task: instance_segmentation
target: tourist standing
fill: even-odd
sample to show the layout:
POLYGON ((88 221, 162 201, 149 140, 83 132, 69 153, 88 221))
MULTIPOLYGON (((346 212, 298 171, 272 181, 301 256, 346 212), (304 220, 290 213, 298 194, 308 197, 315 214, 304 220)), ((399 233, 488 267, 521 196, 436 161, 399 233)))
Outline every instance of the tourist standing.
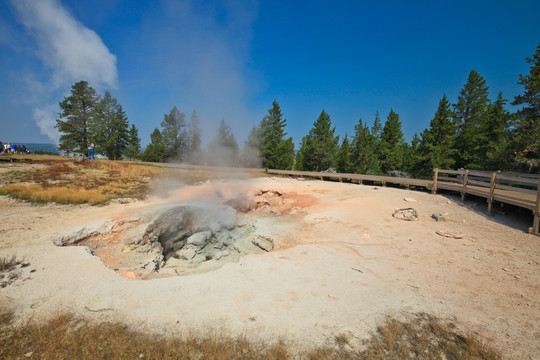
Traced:
POLYGON ((88 142, 88 159, 91 160, 95 160, 94 153, 94 144, 92 142, 88 142))

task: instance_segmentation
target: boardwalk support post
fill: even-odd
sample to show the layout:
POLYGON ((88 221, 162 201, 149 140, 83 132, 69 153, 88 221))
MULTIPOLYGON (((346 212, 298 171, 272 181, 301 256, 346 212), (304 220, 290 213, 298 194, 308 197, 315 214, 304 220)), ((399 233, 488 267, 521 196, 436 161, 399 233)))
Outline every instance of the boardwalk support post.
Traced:
POLYGON ((498 173, 494 172, 491 177, 490 190, 490 192, 488 200, 488 213, 492 213, 492 207, 495 189, 496 185, 496 180, 497 174, 498 173))
POLYGON ((540 228, 539 230, 540 222, 540 180, 538 181, 537 190, 537 195, 535 212, 534 216, 533 233, 537 235, 540 235, 540 228))
POLYGON ((463 186, 461 194, 461 201, 464 201, 465 199, 466 194, 466 190, 468 182, 469 170, 466 170, 465 173, 463 181, 463 186))
POLYGON ((437 168, 434 169, 433 183, 432 194, 436 194, 437 190, 437 185, 438 175, 439 169, 437 168))

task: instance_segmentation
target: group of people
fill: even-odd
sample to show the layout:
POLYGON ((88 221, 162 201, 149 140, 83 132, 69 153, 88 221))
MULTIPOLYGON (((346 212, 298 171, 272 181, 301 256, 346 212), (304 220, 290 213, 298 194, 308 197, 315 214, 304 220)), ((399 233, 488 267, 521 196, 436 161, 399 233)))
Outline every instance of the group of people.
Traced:
POLYGON ((31 151, 27 149, 25 145, 19 145, 12 143, 13 144, 7 143, 2 143, 0 140, 0 155, 9 154, 27 154, 31 153, 31 151))

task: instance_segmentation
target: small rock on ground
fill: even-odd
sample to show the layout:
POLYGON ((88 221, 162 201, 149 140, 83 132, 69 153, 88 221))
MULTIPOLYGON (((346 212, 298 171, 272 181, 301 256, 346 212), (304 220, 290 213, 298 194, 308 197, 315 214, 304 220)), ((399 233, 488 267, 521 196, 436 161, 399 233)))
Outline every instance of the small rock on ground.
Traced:
POLYGON ((259 235, 257 235, 253 238, 252 243, 262 249, 268 252, 272 250, 273 250, 274 246, 273 240, 270 238, 265 236, 259 235))
POLYGON ((442 236, 451 238, 460 239, 464 237, 464 234, 461 232, 455 231, 441 230, 437 230, 436 232, 437 234, 442 236))
POLYGON ((437 221, 446 221, 446 220, 443 215, 443 214, 436 212, 434 213, 432 213, 431 217, 437 221))
POLYGON ((418 220, 418 214, 416 210, 412 208, 407 208, 403 209, 399 209, 394 212, 392 216, 397 219, 399 219, 409 221, 414 221, 418 220))

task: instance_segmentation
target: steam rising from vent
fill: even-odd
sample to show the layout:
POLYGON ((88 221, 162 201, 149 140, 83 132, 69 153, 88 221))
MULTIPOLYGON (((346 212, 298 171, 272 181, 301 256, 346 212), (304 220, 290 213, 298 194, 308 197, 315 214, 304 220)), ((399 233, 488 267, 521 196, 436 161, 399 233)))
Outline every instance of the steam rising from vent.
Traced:
POLYGON ((117 78, 116 57, 111 53, 97 34, 78 21, 56 0, 12 0, 12 4, 17 11, 20 18, 27 31, 31 34, 37 46, 36 54, 52 71, 53 88, 57 88, 66 84, 83 79, 96 86, 109 86, 116 88, 118 82, 117 78))
POLYGON ((58 246, 83 245, 90 247, 107 265, 122 274, 127 271, 136 278, 149 279, 166 276, 185 275, 215 270, 227 263, 239 261, 245 255, 277 251, 287 245, 283 239, 288 238, 287 231, 293 231, 300 223, 296 221, 283 221, 283 219, 296 219, 305 215, 303 208, 310 205, 313 201, 310 196, 293 193, 286 193, 273 189, 258 189, 246 180, 240 187, 238 182, 221 182, 217 181, 194 186, 187 186, 170 192, 166 198, 154 198, 150 206, 143 211, 126 217, 86 226, 54 241, 58 246))
MULTIPOLYGON (((196 109, 201 119, 203 137, 213 135, 221 119, 225 119, 239 139, 246 139, 252 123, 257 117, 247 105, 249 96, 257 91, 258 75, 249 68, 247 61, 249 57, 248 49, 252 36, 252 24, 257 15, 257 6, 255 1, 236 0, 221 2, 202 2, 193 0, 177 1, 166 1, 159 2, 154 10, 152 18, 147 18, 142 30, 144 45, 153 54, 152 67, 155 71, 152 76, 158 78, 169 87, 169 94, 172 99, 179 99, 191 108, 196 109)), ((202 141, 207 144, 210 139, 206 138, 202 141)))
MULTIPOLYGON (((59 89, 68 89, 73 83, 82 79, 97 87, 118 87, 118 77, 116 63, 116 56, 111 53, 102 40, 96 33, 77 20, 56 0, 12 0, 11 5, 15 9, 19 19, 32 38, 36 46, 35 55, 51 70, 50 77, 46 80, 37 80, 30 76, 26 76, 28 90, 38 98, 49 96, 59 89), (47 88, 47 92, 42 91, 47 88)), ((57 142, 59 136, 54 127, 57 109, 57 103, 55 98, 55 103, 47 106, 38 100, 34 105, 33 118, 43 134, 47 135, 52 141, 57 142)))

